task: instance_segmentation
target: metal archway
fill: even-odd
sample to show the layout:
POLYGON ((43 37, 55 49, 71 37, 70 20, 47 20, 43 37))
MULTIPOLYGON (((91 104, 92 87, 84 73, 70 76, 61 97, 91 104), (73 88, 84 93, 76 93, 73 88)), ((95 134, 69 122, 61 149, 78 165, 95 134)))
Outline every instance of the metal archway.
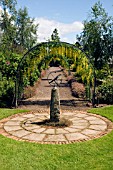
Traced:
POLYGON ((15 107, 18 107, 18 93, 19 89, 18 91, 19 85, 19 75, 21 68, 21 64, 25 62, 24 61, 27 57, 27 55, 31 52, 35 50, 39 50, 39 52, 41 47, 45 47, 46 53, 46 57, 48 53, 48 55, 49 55, 51 48, 56 47, 64 47, 65 49, 65 56, 67 55, 66 52, 66 48, 71 48, 71 49, 79 51, 85 54, 85 55, 88 59, 89 63, 90 63, 89 59, 85 52, 80 48, 75 46, 75 45, 65 42, 53 42, 49 41, 51 42, 43 42, 38 44, 27 51, 23 56, 21 60, 18 64, 16 75, 15 88, 15 107))

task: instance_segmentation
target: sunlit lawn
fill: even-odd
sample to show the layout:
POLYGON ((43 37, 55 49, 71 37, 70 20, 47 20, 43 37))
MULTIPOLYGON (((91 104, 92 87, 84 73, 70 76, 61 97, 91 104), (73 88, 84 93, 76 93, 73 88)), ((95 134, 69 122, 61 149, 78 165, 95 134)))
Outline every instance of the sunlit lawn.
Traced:
MULTIPOLYGON (((0 170, 94 170, 112 170, 113 168, 113 130, 112 132, 105 136, 100 138, 89 141, 79 143, 63 145, 46 145, 24 142, 20 141, 16 141, 12 139, 7 138, 1 135, 0 136, 0 170)), ((91 109, 90 112, 102 115, 113 121, 113 105, 108 107, 95 109, 91 109)), ((16 113, 24 112, 23 111, 10 109, 0 109, 0 119, 16 113)))

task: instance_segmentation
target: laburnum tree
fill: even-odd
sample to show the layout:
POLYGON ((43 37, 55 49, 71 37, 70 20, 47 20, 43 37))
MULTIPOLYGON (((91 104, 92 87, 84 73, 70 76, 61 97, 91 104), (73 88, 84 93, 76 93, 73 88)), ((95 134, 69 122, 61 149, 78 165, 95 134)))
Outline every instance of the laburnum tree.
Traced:
POLYGON ((96 79, 96 70, 98 70, 102 68, 110 59, 113 55, 113 39, 112 32, 113 22, 112 17, 108 16, 108 15, 100 2, 99 0, 91 9, 91 12, 87 20, 84 21, 84 27, 83 31, 80 36, 77 36, 78 41, 83 48, 86 53, 88 53, 88 55, 89 59, 93 66, 94 70, 94 83, 93 100, 93 106, 95 103, 95 97, 96 79))

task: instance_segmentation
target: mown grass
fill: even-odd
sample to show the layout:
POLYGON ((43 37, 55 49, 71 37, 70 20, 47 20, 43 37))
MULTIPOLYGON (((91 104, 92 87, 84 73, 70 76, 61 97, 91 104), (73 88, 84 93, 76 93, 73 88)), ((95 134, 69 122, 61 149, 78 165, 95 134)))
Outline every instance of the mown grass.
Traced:
POLYGON ((19 113, 28 112, 28 110, 12 109, 6 109, 0 108, 0 120, 9 116, 19 113))
MULTIPOLYGON (((0 170, 86 170, 84 169, 91 170, 112 170, 113 168, 113 130, 112 132, 103 137, 96 139, 90 141, 72 144, 62 145, 46 145, 24 142, 20 141, 16 141, 12 139, 7 138, 1 135, 0 136, 0 170)), ((90 112, 99 114, 103 116, 105 116, 113 121, 113 106, 109 107, 108 107, 96 109, 91 109, 90 112)), ((5 109, 2 113, 2 108, 0 111, 0 115, 5 111, 5 109)), ((11 111, 10 113, 11 115, 13 111, 11 111)), ((9 116, 9 112, 7 112, 8 116, 9 116)), ((16 110, 14 110, 15 114, 16 110)))

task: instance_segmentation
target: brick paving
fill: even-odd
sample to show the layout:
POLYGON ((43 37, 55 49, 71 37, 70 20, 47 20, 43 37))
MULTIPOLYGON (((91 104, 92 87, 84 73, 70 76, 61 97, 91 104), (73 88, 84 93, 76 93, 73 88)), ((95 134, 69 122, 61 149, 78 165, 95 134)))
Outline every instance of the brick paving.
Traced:
POLYGON ((26 113, 14 115, 6 119, 1 120, 0 123, 0 133, 3 135, 16 140, 34 142, 44 144, 67 144, 77 142, 81 142, 94 139, 94 138, 98 138, 110 132, 113 128, 113 123, 107 119, 98 115, 94 115, 86 112, 80 111, 73 111, 71 112, 66 110, 62 111, 61 116, 67 119, 72 121, 72 124, 68 127, 55 127, 44 125, 40 125, 39 122, 41 122, 45 120, 45 119, 49 119, 49 109, 43 112, 39 113, 36 112, 26 113))

